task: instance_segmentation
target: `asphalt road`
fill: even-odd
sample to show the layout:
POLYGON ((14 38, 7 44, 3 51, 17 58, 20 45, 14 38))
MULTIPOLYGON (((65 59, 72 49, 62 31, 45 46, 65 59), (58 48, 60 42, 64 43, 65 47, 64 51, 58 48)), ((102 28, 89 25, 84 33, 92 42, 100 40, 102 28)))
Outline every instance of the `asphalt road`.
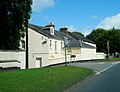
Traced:
POLYGON ((76 63, 78 62, 69 64, 69 66, 73 66, 82 67, 89 68, 96 71, 96 72, 100 73, 113 66, 119 63, 120 63, 120 61, 114 62, 96 62, 93 61, 89 62, 80 62, 76 63))
POLYGON ((75 86, 76 87, 74 87, 66 91, 69 92, 120 92, 120 63, 114 65, 114 62, 113 65, 109 65, 112 67, 107 66, 110 67, 103 72, 101 72, 95 75, 83 83, 75 86))

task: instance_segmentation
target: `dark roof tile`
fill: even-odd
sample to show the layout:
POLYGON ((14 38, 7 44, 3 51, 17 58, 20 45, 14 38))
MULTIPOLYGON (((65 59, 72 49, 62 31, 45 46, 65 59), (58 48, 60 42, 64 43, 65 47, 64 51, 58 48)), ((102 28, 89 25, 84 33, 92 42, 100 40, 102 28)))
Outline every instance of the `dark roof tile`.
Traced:
POLYGON ((79 47, 84 48, 88 48, 95 49, 95 47, 85 43, 86 42, 84 42, 80 40, 70 40, 68 43, 67 47, 69 48, 70 47, 77 47, 81 48, 79 47))
POLYGON ((60 40, 64 40, 64 37, 68 37, 68 45, 66 46, 71 47, 75 47, 88 48, 92 48, 90 49, 96 48, 88 44, 84 43, 84 41, 90 42, 93 43, 93 42, 81 35, 79 35, 75 33, 67 32, 67 34, 63 32, 59 31, 54 30, 56 31, 54 31, 54 35, 51 35, 49 29, 45 27, 37 26, 38 25, 29 24, 28 27, 41 34, 49 38, 60 40))

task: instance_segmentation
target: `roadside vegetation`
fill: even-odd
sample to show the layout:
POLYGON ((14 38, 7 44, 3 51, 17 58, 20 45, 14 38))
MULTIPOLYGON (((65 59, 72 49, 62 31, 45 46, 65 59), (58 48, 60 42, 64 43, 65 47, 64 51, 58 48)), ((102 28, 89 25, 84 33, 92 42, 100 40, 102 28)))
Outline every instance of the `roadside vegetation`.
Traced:
POLYGON ((98 60, 95 62, 107 62, 116 61, 120 61, 120 58, 111 58, 109 59, 98 60))
POLYGON ((96 47, 97 52, 101 52, 108 53, 108 47, 109 49, 109 53, 111 53, 112 55, 112 53, 116 54, 117 53, 115 52, 120 53, 120 47, 119 49, 120 43, 120 29, 115 29, 117 28, 108 29, 108 30, 101 28, 97 28, 99 29, 95 29, 88 35, 86 37, 94 42, 95 42, 97 49, 96 47))
POLYGON ((89 69, 77 67, 63 66, 61 67, 50 67, 37 69, 21 70, 12 71, 6 72, 1 72, 0 75, 0 92, 61 92, 74 84, 81 81, 82 80, 94 73, 93 71, 89 69))

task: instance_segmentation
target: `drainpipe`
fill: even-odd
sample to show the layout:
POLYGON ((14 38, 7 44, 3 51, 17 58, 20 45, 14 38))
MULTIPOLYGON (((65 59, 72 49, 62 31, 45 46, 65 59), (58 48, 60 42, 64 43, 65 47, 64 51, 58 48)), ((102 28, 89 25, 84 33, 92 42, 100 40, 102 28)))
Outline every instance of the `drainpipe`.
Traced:
POLYGON ((67 66, 67 55, 66 51, 67 49, 68 37, 64 37, 64 41, 65 49, 65 66, 67 66))
POLYGON ((26 26, 25 24, 26 32, 26 69, 28 69, 29 68, 28 63, 28 20, 26 18, 26 26))
POLYGON ((65 66, 67 66, 67 57, 66 52, 67 46, 65 46, 65 66))

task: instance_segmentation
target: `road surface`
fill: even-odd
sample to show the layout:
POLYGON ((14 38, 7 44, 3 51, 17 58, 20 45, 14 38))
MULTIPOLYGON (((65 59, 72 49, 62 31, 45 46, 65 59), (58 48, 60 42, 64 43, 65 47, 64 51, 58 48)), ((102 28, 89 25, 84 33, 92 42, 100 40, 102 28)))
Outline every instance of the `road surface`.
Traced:
POLYGON ((75 86, 72 88, 67 90, 66 92, 120 92, 120 63, 111 63, 111 65, 110 65, 105 68, 102 69, 104 70, 101 70, 101 67, 99 71, 99 68, 97 72, 99 72, 99 73, 95 75, 83 83, 75 86), (100 71, 104 71, 102 72, 100 71))

